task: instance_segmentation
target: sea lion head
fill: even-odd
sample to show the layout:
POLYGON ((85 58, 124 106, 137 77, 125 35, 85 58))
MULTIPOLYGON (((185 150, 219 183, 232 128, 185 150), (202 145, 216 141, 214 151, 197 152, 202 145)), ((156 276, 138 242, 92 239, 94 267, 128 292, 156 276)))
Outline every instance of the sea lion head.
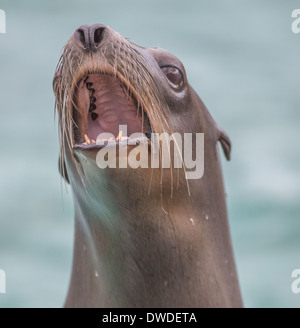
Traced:
MULTIPOLYGON (((241 302, 227 222, 226 205, 220 164, 216 144, 220 141, 226 156, 230 158, 230 141, 225 132, 219 128, 194 90, 189 84, 184 66, 176 56, 162 49, 141 47, 126 39, 109 27, 98 24, 92 26, 84 25, 77 29, 66 44, 56 70, 53 83, 59 122, 60 142, 60 169, 63 176, 70 184, 73 192, 75 212, 75 233, 73 271, 66 306, 139 307, 159 307, 240 306, 241 302), (124 168, 120 165, 116 168, 99 168, 98 155, 114 146, 118 158, 129 158, 138 149, 146 149, 148 154, 154 155, 153 139, 149 137, 155 133, 180 136, 204 134, 204 175, 202 179, 187 180, 185 169, 186 163, 180 169, 165 168, 159 160, 157 168, 150 167, 124 168), (119 129, 120 124, 127 127, 127 136, 137 133, 145 137, 125 139, 126 149, 119 129), (110 138, 117 139, 113 145, 109 145, 110 138)), ((197 143, 191 142, 193 156, 197 154, 197 143)), ((171 152, 179 145, 173 142, 171 152)), ((184 144, 184 155, 189 144, 184 144)))
MULTIPOLYGON (((53 83, 59 120, 60 142, 60 170, 64 178, 74 184, 80 181, 85 189, 88 182, 83 180, 89 175, 91 163, 95 163, 97 151, 103 147, 97 144, 97 135, 105 133, 109 133, 119 139, 119 125, 127 125, 127 135, 134 133, 143 133, 148 137, 153 133, 164 133, 171 134, 175 132, 181 135, 185 133, 205 133, 205 153, 212 151, 220 140, 228 160, 230 155, 230 141, 225 132, 219 128, 212 118, 201 100, 189 84, 184 66, 178 58, 166 50, 155 48, 145 48, 137 45, 123 37, 108 26, 97 24, 95 25, 84 25, 77 29, 66 44, 56 70, 53 83)), ((93 179, 97 178, 93 171, 93 179)))

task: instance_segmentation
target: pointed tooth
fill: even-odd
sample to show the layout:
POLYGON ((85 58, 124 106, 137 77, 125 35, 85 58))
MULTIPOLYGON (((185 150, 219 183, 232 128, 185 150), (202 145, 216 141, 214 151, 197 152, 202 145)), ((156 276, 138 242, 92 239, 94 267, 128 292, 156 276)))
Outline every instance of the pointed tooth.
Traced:
POLYGON ((91 142, 88 136, 86 135, 88 134, 84 134, 84 138, 87 144, 89 145, 91 142))
POLYGON ((116 139, 118 141, 120 141, 122 137, 122 130, 120 130, 118 135, 116 139))

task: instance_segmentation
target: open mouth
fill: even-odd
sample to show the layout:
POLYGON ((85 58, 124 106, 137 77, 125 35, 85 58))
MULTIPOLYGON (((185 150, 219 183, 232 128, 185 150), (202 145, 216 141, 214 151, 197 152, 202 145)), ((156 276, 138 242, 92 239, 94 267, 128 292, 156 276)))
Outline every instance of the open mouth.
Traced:
POLYGON ((75 147, 87 149, 98 148, 98 144, 102 144, 110 140, 100 136, 108 133, 112 135, 111 140, 115 138, 117 142, 124 140, 134 133, 139 133, 143 134, 149 139, 151 131, 150 122, 146 113, 139 105, 134 96, 130 94, 127 87, 116 77, 107 74, 99 73, 92 73, 84 76, 79 82, 75 91, 75 102, 76 108, 73 109, 74 131, 75 147), (126 126, 127 132, 127 136, 119 129, 120 125, 126 126))

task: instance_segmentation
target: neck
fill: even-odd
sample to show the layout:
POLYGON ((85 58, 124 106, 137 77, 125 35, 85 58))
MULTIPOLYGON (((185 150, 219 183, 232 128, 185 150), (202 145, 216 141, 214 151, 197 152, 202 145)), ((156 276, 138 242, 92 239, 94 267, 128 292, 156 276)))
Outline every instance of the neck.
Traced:
MULTIPOLYGON (((92 185, 93 177, 87 174, 87 191, 74 194, 75 212, 75 240, 72 276, 66 306, 91 307, 226 307, 241 306, 241 301, 229 234, 223 188, 222 184, 204 186, 197 181, 190 180, 191 196, 189 196, 184 182, 170 195, 170 188, 160 191, 162 185, 153 186, 149 195, 148 191, 149 185, 144 181, 150 181, 150 177, 145 176, 147 170, 118 171, 106 173, 92 185), (217 208, 209 201, 212 189, 219 203, 217 208), (87 192, 95 186, 92 193, 87 192)), ((152 176, 154 182, 158 177, 152 176)))

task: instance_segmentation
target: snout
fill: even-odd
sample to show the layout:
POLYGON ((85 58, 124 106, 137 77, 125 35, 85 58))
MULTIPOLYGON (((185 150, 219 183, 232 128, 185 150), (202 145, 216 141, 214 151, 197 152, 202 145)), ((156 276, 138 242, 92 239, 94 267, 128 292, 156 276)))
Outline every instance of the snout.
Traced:
POLYGON ((74 34, 74 38, 78 46, 84 50, 88 52, 91 51, 96 52, 106 35, 108 30, 106 26, 102 24, 95 24, 93 25, 83 25, 76 30, 74 34))

